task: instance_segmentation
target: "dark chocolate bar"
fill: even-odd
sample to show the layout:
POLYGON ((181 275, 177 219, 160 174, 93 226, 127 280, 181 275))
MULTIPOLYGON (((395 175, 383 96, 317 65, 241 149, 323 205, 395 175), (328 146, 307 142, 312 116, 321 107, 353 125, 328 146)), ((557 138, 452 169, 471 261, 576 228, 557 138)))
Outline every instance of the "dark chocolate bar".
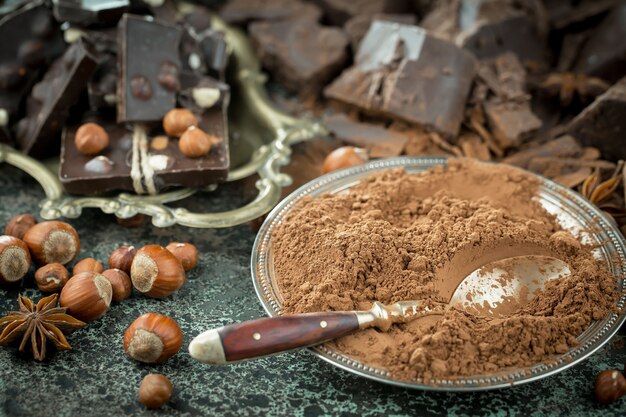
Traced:
POLYGON ((50 156, 58 152, 58 141, 62 129, 69 114, 69 108, 76 103, 81 93, 85 90, 87 83, 96 67, 96 58, 85 43, 79 40, 68 48, 61 58, 57 59, 50 67, 41 81, 35 85, 28 100, 26 117, 17 124, 16 138, 23 152, 36 157, 50 156))
POLYGON ((420 27, 380 21, 374 21, 362 42, 353 65, 324 90, 325 97, 353 106, 366 113, 385 116, 417 124, 427 129, 436 131, 449 138, 456 137, 463 119, 466 100, 475 74, 475 60, 469 53, 448 42, 430 36, 420 27))
POLYGON ((61 32, 49 9, 43 5, 44 1, 36 1, 0 19, 0 38, 3 42, 0 50, 0 108, 7 111, 10 123, 14 122, 19 118, 23 102, 33 85, 38 79, 51 61, 61 55, 65 48, 61 32))
POLYGON ((162 119, 166 112, 175 107, 176 94, 179 89, 179 75, 181 68, 178 49, 181 35, 180 28, 155 21, 147 18, 125 14, 120 21, 118 28, 118 66, 117 95, 117 121, 122 122, 153 122, 162 119))
POLYGON ((115 25, 123 14, 129 10, 131 0, 52 0, 54 17, 60 22, 68 22, 80 25, 84 27, 95 24, 102 25, 115 25))
POLYGON ((86 156, 77 151, 74 141, 77 126, 66 129, 63 136, 60 171, 60 180, 69 193, 87 195, 100 194, 111 191, 122 190, 140 193, 154 193, 173 186, 202 187, 221 182, 227 179, 229 164, 229 154, 226 112, 230 95, 227 85, 207 77, 200 78, 193 74, 182 73, 181 78, 181 90, 179 99, 181 106, 194 112, 198 118, 200 128, 219 139, 206 156, 198 158, 188 158, 181 153, 178 147, 178 138, 168 138, 159 130, 148 132, 139 123, 134 126, 119 124, 101 117, 91 120, 103 126, 109 135, 109 145, 99 156, 86 156))

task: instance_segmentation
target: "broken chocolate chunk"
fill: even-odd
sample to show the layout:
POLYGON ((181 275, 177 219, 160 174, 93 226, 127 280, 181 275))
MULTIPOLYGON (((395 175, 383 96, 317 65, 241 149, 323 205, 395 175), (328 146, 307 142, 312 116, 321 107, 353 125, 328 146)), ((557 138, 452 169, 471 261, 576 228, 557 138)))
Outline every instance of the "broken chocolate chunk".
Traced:
POLYGON ((303 97, 317 95, 323 86, 336 75, 346 63, 348 58, 347 52, 348 38, 340 29, 328 27, 323 27, 313 20, 307 19, 291 19, 275 22, 255 22, 250 25, 249 30, 253 41, 257 47, 258 53, 264 66, 269 69, 284 86, 299 93, 303 97))
POLYGON ((385 116, 417 124, 429 130, 433 130, 448 138, 456 138, 464 115, 465 104, 475 73, 475 61, 470 54, 450 43, 430 36, 420 27, 379 21, 374 21, 362 42, 353 66, 345 71, 323 91, 326 97, 357 108, 366 113, 385 116))
POLYGON ((379 13, 377 14, 359 14, 349 19, 344 25, 344 29, 350 40, 351 46, 353 51, 357 51, 361 41, 367 32, 373 20, 377 20, 395 22, 410 25, 415 25, 416 21, 416 16, 411 14, 387 14, 379 13))
POLYGON ((489 101, 485 105, 485 112, 494 138, 502 148, 509 148, 514 146, 518 146, 533 135, 542 126, 542 122, 532 111, 529 103, 489 101))
POLYGON ((123 14, 129 10, 130 6, 130 0, 109 0, 105 1, 91 0, 52 0, 54 17, 60 22, 69 22, 83 26, 87 26, 95 24, 102 25, 115 25, 123 14))
POLYGON ((10 123, 14 122, 21 116, 20 112, 23 102, 33 85, 39 78, 49 63, 62 54, 65 48, 61 31, 53 18, 49 9, 43 5, 44 1, 36 1, 3 17, 0 21, 0 39, 4 40, 0 52, 0 98, 0 109, 5 109, 10 123))
POLYGON ((178 52, 181 30, 177 27, 158 22, 147 18, 125 14, 120 21, 118 29, 118 68, 117 91, 117 119, 121 122, 148 122, 161 120, 166 112, 174 107, 178 82, 178 73, 181 66, 178 52))
POLYGON ((81 93, 85 90, 88 81, 96 68, 96 58, 86 43, 79 41, 69 47, 63 55, 52 64, 42 80, 34 86, 27 103, 26 117, 19 121, 16 134, 16 139, 24 153, 37 157, 49 156, 58 152, 58 141, 63 126, 69 115, 69 108, 76 103, 81 93))
POLYGON ((574 72, 581 73, 601 78, 612 83, 626 75, 626 3, 622 2, 619 6, 614 9, 610 13, 599 25, 585 44, 574 67, 574 72))
POLYGON ((626 77, 619 81, 587 107, 568 125, 567 131, 579 140, 586 146, 592 146, 600 149, 604 158, 612 160, 626 159, 626 148, 624 144, 624 132, 626 132, 626 77))
POLYGON ((234 24, 246 24, 252 21, 273 21, 291 18, 308 19, 318 21, 322 14, 320 9, 313 4, 307 3, 301 0, 265 0, 261 1, 237 0, 231 0, 220 10, 220 15, 226 22, 234 24))
POLYGON ((180 52, 183 69, 193 71, 200 75, 204 74, 208 74, 223 81, 225 75, 225 69, 228 62, 228 53, 225 39, 223 33, 215 31, 210 28, 205 28, 200 31, 192 26, 183 29, 180 45, 180 52))
POLYGON ((393 14, 396 13, 406 13, 410 11, 410 6, 408 0, 314 0, 324 12, 326 16, 334 25, 341 26, 345 24, 348 20, 357 15, 361 15, 365 14, 370 15, 381 13, 393 14))
POLYGON ((324 125, 335 137, 348 144, 362 148, 367 149, 369 157, 376 158, 394 157, 401 155, 408 140, 408 138, 405 134, 373 124, 354 121, 342 114, 337 114, 324 118, 324 125))
POLYGON ((533 159, 543 157, 568 158, 572 158, 580 156, 584 150, 582 148, 578 143, 571 135, 566 135, 561 137, 551 140, 542 145, 531 148, 525 149, 503 159, 502 162, 518 166, 523 168, 527 168, 533 159))
MULTIPOLYGON (((533 8, 523 8, 509 0, 466 0, 459 2, 450 0, 440 2, 436 8, 421 22, 421 26, 434 35, 450 41, 470 51, 479 59, 493 58, 507 51, 515 53, 524 64, 530 67, 536 68, 546 66, 546 44, 543 37, 547 23, 545 13, 541 7, 533 8)), ((532 5, 539 5, 537 1, 532 5)))

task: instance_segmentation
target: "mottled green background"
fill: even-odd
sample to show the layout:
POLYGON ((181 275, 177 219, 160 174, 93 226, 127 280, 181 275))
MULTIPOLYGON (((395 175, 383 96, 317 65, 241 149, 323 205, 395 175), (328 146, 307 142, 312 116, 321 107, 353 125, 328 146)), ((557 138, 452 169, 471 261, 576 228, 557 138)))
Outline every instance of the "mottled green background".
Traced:
MULTIPOLYGON (((143 365, 128 359, 123 352, 122 335, 127 326, 141 313, 153 311, 169 315, 178 321, 185 335, 184 347, 199 332, 229 323, 259 317, 263 312, 254 292, 249 270, 250 254, 255 234, 246 226, 222 230, 203 230, 178 227, 159 229, 148 224, 138 229, 129 229, 119 226, 112 217, 90 209, 79 219, 72 220, 82 239, 81 257, 91 256, 104 261, 112 250, 122 244, 140 245, 151 243, 167 244, 171 240, 194 242, 201 251, 200 266, 189 274, 187 284, 176 294, 164 300, 149 299, 136 294, 130 299, 113 307, 104 318, 69 336, 74 351, 53 353, 47 361, 39 363, 13 349, 0 348, 0 416, 44 416, 181 415, 231 416, 266 415, 311 416, 333 415, 350 416, 452 415, 517 416, 626 416, 625 399, 608 407, 596 404, 592 398, 592 382, 598 371, 608 368, 622 368, 625 356, 623 329, 608 347, 572 369, 541 381, 505 390, 470 394, 448 394, 421 392, 391 387, 359 378, 325 363, 305 351, 224 367, 209 367, 193 361, 186 352, 186 348, 162 366, 143 365), (175 387, 174 400, 160 411, 147 411, 136 400, 139 381, 147 372, 160 372, 169 376, 175 387)), ((38 201, 44 196, 36 183, 17 169, 0 164, 0 223, 4 224, 14 214, 21 212, 36 212, 38 201)), ((196 210, 217 211, 242 202, 240 187, 230 185, 190 202, 189 207, 196 210)), ((0 311, 16 308, 17 291, 0 290, 0 311)), ((40 298, 30 278, 20 291, 29 297, 40 298)))

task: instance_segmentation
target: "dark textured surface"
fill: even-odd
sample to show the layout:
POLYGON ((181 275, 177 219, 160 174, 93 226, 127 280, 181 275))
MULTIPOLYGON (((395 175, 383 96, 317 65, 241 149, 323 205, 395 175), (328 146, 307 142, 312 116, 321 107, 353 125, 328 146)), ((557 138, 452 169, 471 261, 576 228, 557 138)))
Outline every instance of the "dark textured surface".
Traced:
MULTIPOLYGON (((105 317, 68 337, 75 350, 64 352, 55 352, 43 363, 34 362, 29 354, 18 354, 14 348, 0 348, 0 415, 21 416, 205 415, 209 416, 262 415, 314 416, 325 415, 358 416, 444 415, 527 416, 624 416, 626 408, 624 399, 610 406, 599 406, 592 400, 592 383, 597 371, 608 368, 622 368, 625 357, 623 329, 608 347, 572 369, 541 381, 509 389, 484 393, 462 394, 429 393, 396 388, 364 380, 328 365, 307 352, 298 352, 225 367, 209 367, 193 361, 186 352, 187 343, 199 332, 232 322, 262 316, 263 312, 254 292, 249 272, 249 261, 254 235, 247 226, 221 230, 202 230, 177 227, 158 229, 148 225, 138 229, 127 229, 117 225, 113 217, 88 209, 80 219, 71 220, 82 239, 81 257, 93 256, 105 262, 110 252, 121 244, 167 243, 172 240, 193 242, 201 251, 199 266, 189 274, 187 283, 178 293, 164 300, 149 299, 136 294, 121 304, 114 305, 105 317), (169 315, 178 321, 185 335, 183 350, 163 365, 153 366, 136 363, 124 355, 121 335, 138 314, 153 311, 169 315), (162 372, 172 380, 175 390, 173 400, 160 411, 147 411, 136 400, 139 381, 148 372, 162 372)), ((43 194, 36 183, 16 169, 0 164, 0 222, 3 226, 11 216, 19 212, 35 212, 43 194)), ((237 189, 227 185, 214 194, 192 202, 193 207, 214 211, 237 203, 240 197, 237 189)), ((17 291, 0 290, 0 311, 17 308, 17 291)), ((29 278, 20 291, 27 296, 37 299, 41 296, 29 278)))

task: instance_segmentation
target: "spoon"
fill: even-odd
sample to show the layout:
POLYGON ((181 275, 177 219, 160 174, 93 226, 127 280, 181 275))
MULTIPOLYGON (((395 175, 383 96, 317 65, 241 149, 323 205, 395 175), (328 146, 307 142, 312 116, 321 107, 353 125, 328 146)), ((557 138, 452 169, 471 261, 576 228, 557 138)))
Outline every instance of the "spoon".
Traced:
POLYGON ((546 256, 518 256, 495 261, 477 269, 464 278, 453 293, 449 304, 435 304, 419 300, 403 301, 387 305, 375 301, 370 310, 358 311, 319 312, 263 318, 229 325, 204 332, 193 339, 189 346, 190 355, 198 361, 209 364, 224 364, 271 355, 294 349, 317 345, 361 329, 376 327, 384 331, 388 330, 393 323, 411 321, 425 316, 442 315, 452 306, 473 309, 481 315, 503 316, 526 304, 537 291, 542 289, 546 282, 570 274, 569 266, 561 260, 546 256))

